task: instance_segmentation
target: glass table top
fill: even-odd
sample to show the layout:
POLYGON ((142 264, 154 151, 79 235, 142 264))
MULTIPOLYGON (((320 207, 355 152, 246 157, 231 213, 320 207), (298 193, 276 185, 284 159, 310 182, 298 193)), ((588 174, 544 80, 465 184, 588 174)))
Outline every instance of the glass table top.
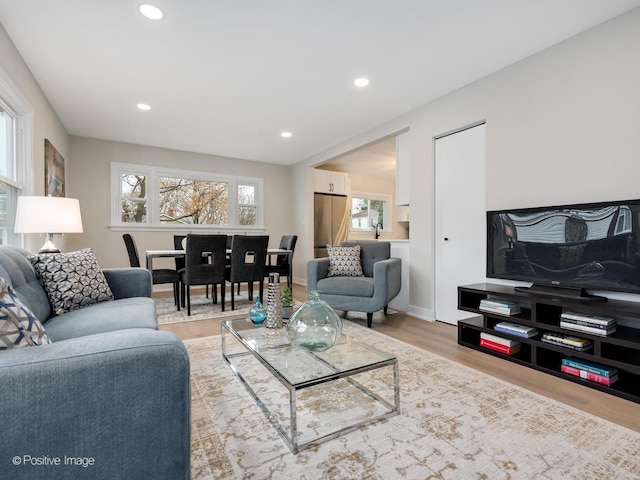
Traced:
POLYGON ((262 359, 263 363, 271 368, 292 386, 299 387, 325 381, 331 377, 347 375, 351 372, 377 368, 383 364, 393 364, 396 360, 395 355, 390 354, 356 340, 349 336, 342 334, 337 344, 331 348, 323 351, 312 352, 296 348, 291 345, 286 334, 286 328, 274 329, 267 329, 262 326, 256 326, 247 318, 223 321, 223 326, 248 349, 252 351, 262 359))

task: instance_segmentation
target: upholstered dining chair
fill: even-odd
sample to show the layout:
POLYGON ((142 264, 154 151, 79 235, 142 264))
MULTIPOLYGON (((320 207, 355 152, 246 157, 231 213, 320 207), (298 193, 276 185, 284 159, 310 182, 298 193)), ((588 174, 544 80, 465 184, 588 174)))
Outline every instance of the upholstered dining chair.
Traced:
MULTIPOLYGON (((153 284, 165 284, 169 283, 173 284, 174 301, 177 306, 177 310, 180 311, 180 301, 179 294, 180 276, 176 270, 170 269, 154 269, 151 271, 153 284)), ((133 238, 130 234, 127 233, 122 235, 128 253, 129 261, 131 267, 141 267, 139 256, 136 244, 133 238)))
MULTIPOLYGON (((271 273, 279 273, 281 277, 286 275, 287 281, 287 285, 290 289, 292 286, 291 269, 293 256, 293 252, 291 255, 277 255, 276 261, 274 265, 267 265, 265 273, 266 278, 271 273)), ((280 241, 279 248, 282 249, 294 251, 297 241, 297 235, 283 235, 280 241)))
POLYGON ((262 299, 263 295, 263 285, 269 236, 256 236, 234 235, 232 243, 231 256, 231 264, 226 268, 225 279, 231 283, 231 298, 232 310, 235 309, 234 289, 234 285, 243 282, 248 282, 248 296, 251 301, 253 298, 253 290, 254 282, 259 282, 259 294, 262 299))
POLYGON ((225 276, 227 235, 205 235, 187 234, 186 239, 185 267, 179 271, 182 284, 186 289, 187 314, 191 316, 191 296, 190 287, 196 285, 212 285, 212 303, 216 303, 217 299, 216 288, 220 284, 221 310, 225 311, 225 276), (203 263, 203 258, 208 260, 203 263))

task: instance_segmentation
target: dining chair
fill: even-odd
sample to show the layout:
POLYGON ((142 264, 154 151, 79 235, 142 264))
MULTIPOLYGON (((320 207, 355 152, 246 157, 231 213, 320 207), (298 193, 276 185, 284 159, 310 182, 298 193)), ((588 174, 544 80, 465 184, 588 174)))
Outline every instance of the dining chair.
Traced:
MULTIPOLYGON (((169 283, 173 284, 174 301, 177 307, 177 310, 180 311, 179 287, 180 283, 180 276, 177 270, 169 269, 154 269, 151 271, 153 284, 165 284, 169 283)), ((130 234, 127 233, 122 235, 128 253, 129 261, 131 267, 141 267, 137 247, 133 238, 130 234)))
POLYGON ((297 235, 283 235, 280 241, 279 248, 292 251, 291 255, 277 255, 276 261, 274 265, 266 265, 265 277, 268 277, 270 273, 279 273, 281 277, 286 275, 287 281, 287 286, 292 289, 292 276, 291 272, 293 255, 297 241, 297 235))
POLYGON ((190 287, 196 285, 212 285, 212 304, 217 302, 216 286, 220 284, 221 310, 225 311, 225 277, 226 255, 226 235, 211 235, 189 234, 186 237, 185 268, 180 270, 182 286, 186 288, 187 313, 191 316, 191 302, 190 287))
POLYGON ((235 310, 234 285, 243 282, 248 282, 248 292, 249 300, 253 300, 253 290, 254 282, 259 282, 259 295, 263 299, 263 283, 269 236, 257 236, 233 235, 231 254, 231 263, 227 268, 225 274, 226 280, 231 283, 231 309, 235 310))

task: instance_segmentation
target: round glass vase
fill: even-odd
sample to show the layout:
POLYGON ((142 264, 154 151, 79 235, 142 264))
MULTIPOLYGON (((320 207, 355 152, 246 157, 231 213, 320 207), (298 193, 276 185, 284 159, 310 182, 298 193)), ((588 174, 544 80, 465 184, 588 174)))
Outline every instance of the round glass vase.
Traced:
POLYGON ((255 304, 250 308, 249 313, 249 317, 254 325, 262 325, 265 320, 267 316, 267 310, 260 301, 260 297, 257 295, 255 304))
POLYGON ((335 345, 341 334, 342 326, 342 322, 340 318, 332 308, 325 302, 320 300, 318 291, 311 291, 309 294, 309 300, 302 305, 291 317, 287 323, 286 332, 291 344, 295 347, 311 351, 320 351, 328 349, 335 345))

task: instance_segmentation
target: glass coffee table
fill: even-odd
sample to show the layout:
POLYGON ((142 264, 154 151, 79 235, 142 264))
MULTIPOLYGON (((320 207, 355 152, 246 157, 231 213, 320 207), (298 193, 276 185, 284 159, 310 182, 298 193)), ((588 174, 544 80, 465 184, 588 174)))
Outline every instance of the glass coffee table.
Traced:
POLYGON ((284 329, 269 329, 254 326, 250 319, 225 320, 222 324, 222 357, 253 398, 293 453, 300 451, 377 421, 397 415, 400 410, 398 365, 397 358, 343 334, 335 346, 325 351, 311 352, 292 347, 284 329))

